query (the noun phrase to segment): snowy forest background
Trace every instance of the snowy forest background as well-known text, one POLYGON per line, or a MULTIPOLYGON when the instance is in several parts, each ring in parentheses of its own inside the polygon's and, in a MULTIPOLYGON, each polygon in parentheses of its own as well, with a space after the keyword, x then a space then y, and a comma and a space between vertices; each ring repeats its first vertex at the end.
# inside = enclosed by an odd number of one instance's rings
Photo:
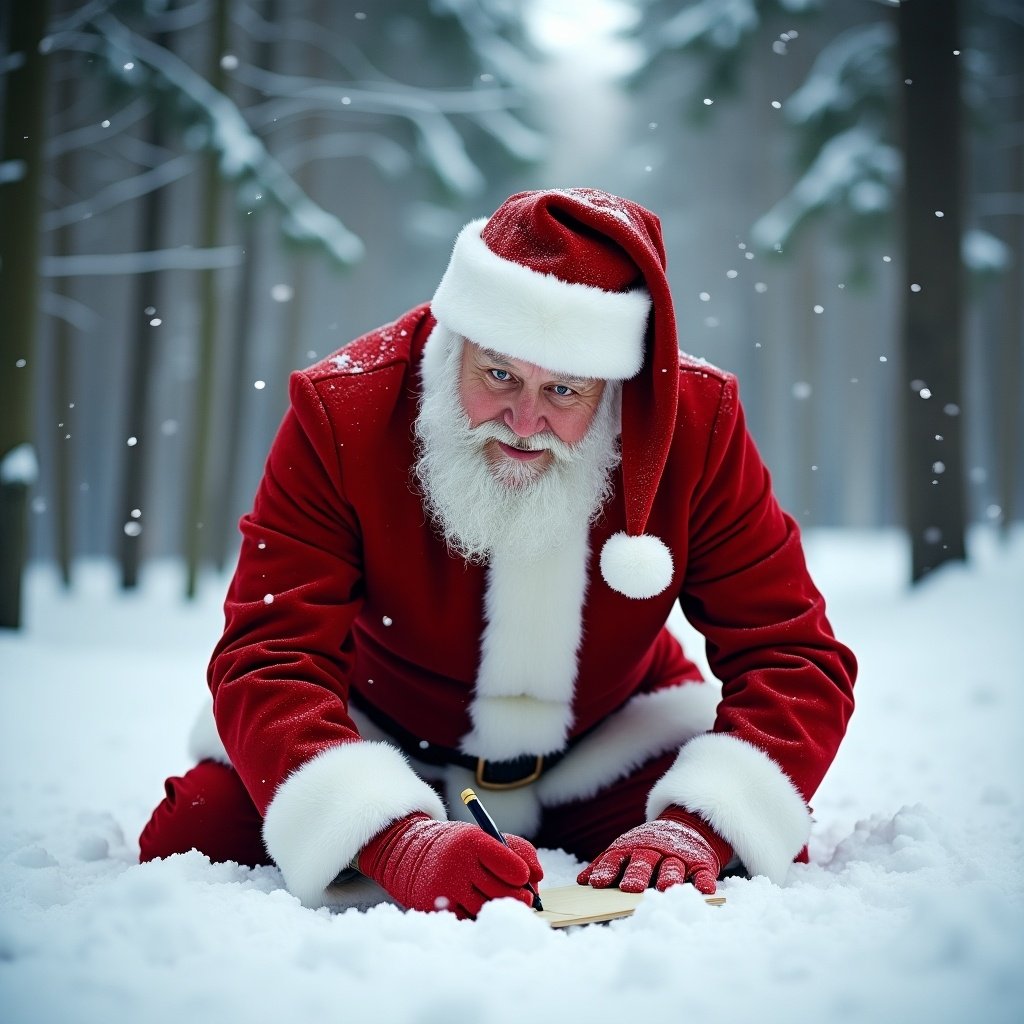
MULTIPOLYGON (((0 0, 0 628, 0 663, 0 1019, 91 1024, 309 1020, 514 1023, 649 1019, 1017 1024, 1024 1016, 1024 638, 1023 304, 1024 194, 1024 4, 1019 0, 375 0, 0 0), (458 228, 522 188, 598 185, 645 203, 663 218, 682 347, 738 374, 749 419, 783 503, 803 524, 809 565, 828 602, 830 620, 861 664, 851 728, 815 800, 810 864, 793 866, 783 886, 735 876, 720 883, 727 905, 710 910, 688 885, 647 895, 636 916, 604 926, 551 931, 518 902, 491 902, 476 922, 399 910, 368 882, 338 888, 330 908, 307 910, 288 894, 277 869, 211 863, 197 851, 139 866, 137 838, 169 773, 182 771, 235 550, 235 521, 248 506, 286 399, 287 374, 432 295, 458 228)), ((581 866, 564 851, 541 850, 546 885, 570 884, 581 866)), ((703 644, 678 612, 670 625, 700 662, 703 644)))
POLYGON ((601 2, 478 0, 16 0, 1 7, 0 111, 0 623, 18 624, 23 563, 54 562, 68 583, 83 556, 116 557, 124 587, 135 587, 145 559, 181 560, 187 593, 233 564, 236 519, 247 508, 286 399, 287 374, 432 295, 458 228, 523 188, 598 186, 643 202, 663 218, 682 347, 738 374, 747 411, 782 502, 807 527, 905 527, 912 544, 914 577, 962 553, 965 526, 983 521, 1005 529, 1023 516, 1021 255, 1024 247, 1024 9, 1016 0, 859 0, 827 5, 821 0, 605 0, 601 2))

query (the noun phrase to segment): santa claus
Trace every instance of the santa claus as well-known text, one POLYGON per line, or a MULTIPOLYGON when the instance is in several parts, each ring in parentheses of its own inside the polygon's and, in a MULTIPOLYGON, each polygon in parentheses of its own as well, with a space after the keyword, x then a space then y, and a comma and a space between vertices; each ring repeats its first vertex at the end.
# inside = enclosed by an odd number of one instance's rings
POLYGON ((726 868, 781 881, 808 841, 810 800, 838 750, 853 703, 854 657, 834 636, 804 562, 798 528, 780 508, 747 428, 732 375, 679 353, 659 220, 639 205, 595 189, 521 193, 461 232, 434 298, 291 378, 291 404, 268 457, 225 606, 226 627, 209 666, 212 705, 192 734, 196 767, 172 780, 140 839, 142 860, 196 848, 215 859, 277 864, 290 891, 312 907, 347 870, 363 871, 406 907, 474 916, 486 900, 507 895, 527 902, 541 872, 535 847, 562 848, 588 862, 579 882, 636 891, 688 881, 708 893, 726 868), (704 637, 716 682, 704 680, 665 625, 675 602, 704 637), (459 793, 467 784, 483 790, 496 819, 509 831, 507 847, 469 823, 459 793))

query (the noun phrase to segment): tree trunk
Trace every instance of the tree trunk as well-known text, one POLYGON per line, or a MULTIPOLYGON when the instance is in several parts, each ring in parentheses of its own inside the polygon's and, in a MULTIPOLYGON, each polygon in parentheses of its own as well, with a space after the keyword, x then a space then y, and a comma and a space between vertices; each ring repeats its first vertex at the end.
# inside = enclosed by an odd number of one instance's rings
MULTIPOLYGON (((222 471, 216 475, 212 491, 211 547, 215 566, 221 571, 225 568, 236 534, 235 500, 242 461, 243 421, 245 417, 245 399, 254 383, 247 369, 250 365, 249 353, 251 348, 255 305, 265 305, 265 297, 257 296, 255 287, 260 266, 261 220, 265 213, 255 212, 251 217, 243 213, 240 241, 243 253, 229 363, 232 369, 226 384, 226 404, 224 419, 226 442, 222 471)), ((256 48, 254 62, 259 68, 274 70, 274 44, 264 39, 256 48)), ((276 0, 268 0, 263 15, 268 24, 276 25, 280 15, 276 0)))
MULTIPOLYGON (((292 293, 284 311, 281 342, 274 371, 275 403, 268 418, 274 423, 283 416, 288 406, 288 382, 291 372, 310 363, 307 330, 308 310, 312 306, 310 282, 315 279, 316 267, 308 246, 290 247, 286 249, 286 261, 292 293)), ((315 167, 306 162, 294 170, 294 176, 304 193, 311 196, 315 194, 315 167)), ((325 54, 320 50, 314 50, 307 58, 311 75, 318 78, 332 76, 334 69, 325 65, 325 54)), ((330 0, 320 0, 314 8, 315 16, 319 23, 328 24, 331 19, 330 0)), ((312 121, 308 130, 313 134, 332 131, 332 124, 321 116, 312 121)), ((305 130, 300 123, 294 127, 293 145, 301 140, 305 130)), ((280 53, 278 59, 280 64, 285 64, 285 55, 280 53)), ((275 7, 279 0, 272 0, 275 7)))
MULTIPOLYGON (((72 578, 74 510, 72 479, 74 462, 72 457, 74 380, 73 327, 65 317, 57 317, 54 324, 54 368, 53 399, 56 412, 58 434, 54 448, 54 506, 52 518, 56 559, 62 583, 67 588, 71 586, 72 578)), ((68 148, 57 158, 55 170, 57 181, 66 185, 74 180, 75 168, 74 150, 68 148)), ((57 256, 66 257, 72 253, 74 229, 71 224, 64 224, 55 231, 54 250, 57 256)), ((68 72, 60 83, 58 105, 61 111, 67 110, 74 102, 77 83, 75 76, 68 72)), ((56 278, 52 285, 60 294, 69 297, 73 291, 72 278, 56 278)))
POLYGON ((906 272, 902 322, 903 365, 906 383, 903 393, 905 519, 911 538, 913 583, 947 561, 965 559, 965 487, 963 461, 961 395, 964 274, 961 254, 963 175, 961 132, 959 11, 957 0, 907 0, 898 7, 900 82, 904 98, 903 121, 905 184, 903 222, 906 272))
MULTIPOLYGON (((124 436, 137 438, 134 446, 124 446, 120 504, 118 511, 116 540, 120 555, 122 589, 132 589, 137 586, 140 567, 147 470, 153 455, 147 450, 148 430, 147 416, 148 398, 158 337, 151 322, 159 308, 158 300, 160 275, 154 271, 135 274, 128 290, 131 304, 130 323, 135 324, 135 338, 127 353, 127 410, 124 436)), ((139 243, 142 253, 159 249, 162 206, 161 192, 158 188, 143 196, 139 243)), ((162 112, 156 105, 149 115, 146 141, 156 152, 163 145, 162 112)), ((170 44, 170 33, 160 33, 154 41, 166 49, 170 44)))
MULTIPOLYGON (((998 379, 997 435, 999 520, 1004 540, 1009 537, 1012 525, 1018 516, 1017 499, 1020 469, 1021 438, 1023 426, 1021 416, 1022 351, 1024 343, 1024 218, 1005 215, 1001 218, 1003 229, 1000 233, 1013 255, 1013 262, 1003 275, 1004 309, 1000 324, 1002 344, 996 349, 1002 356, 998 379)), ((1010 149, 1008 193, 1024 196, 1024 145, 1019 139, 1010 149)), ((1009 124, 1024 125, 1024 74, 1017 74, 1009 124)), ((1024 44, 1024 32, 1007 24, 1011 46, 1024 44)))
POLYGON ((34 459, 11 455, 19 450, 29 456, 32 434, 32 383, 35 346, 39 248, 39 216, 42 170, 42 142, 46 87, 45 58, 38 48, 46 30, 49 0, 35 0, 31 3, 14 3, 9 10, 8 53, 24 56, 8 73, 4 98, 2 158, 10 167, 21 169, 18 179, 0 184, 0 310, 0 463, 0 628, 20 628, 22 615, 21 580, 27 553, 27 499, 34 459))
MULTIPOLYGON (((200 311, 198 377, 196 385, 196 414, 185 526, 186 596, 192 598, 196 595, 199 572, 206 553, 203 533, 208 512, 207 476, 213 440, 211 430, 217 318, 216 270, 205 270, 200 273, 200 311)), ((214 249, 219 243, 220 193, 219 157, 212 149, 206 154, 203 171, 200 231, 201 247, 214 249)), ((208 81, 219 92, 224 92, 225 74, 220 60, 226 50, 228 33, 228 0, 215 0, 208 81)))
MULTIPOLYGON (((57 409, 63 420, 59 421, 57 442, 54 448, 55 506, 53 515, 55 551, 58 568, 63 586, 69 588, 72 581, 74 514, 73 488, 72 479, 74 468, 71 443, 72 429, 73 362, 72 325, 63 319, 58 319, 54 327, 55 371, 54 398, 57 409)), ((58 228, 57 249, 58 255, 70 255, 70 227, 58 228)))
POLYGON ((228 361, 231 369, 224 391, 223 427, 225 432, 225 448, 221 470, 211 483, 210 504, 209 548, 216 568, 220 571, 224 569, 234 533, 233 509, 242 445, 245 391, 252 383, 248 348, 252 333, 253 305, 256 300, 254 284, 257 271, 258 226, 248 217, 241 226, 240 243, 243 253, 234 319, 229 341, 231 355, 228 361))

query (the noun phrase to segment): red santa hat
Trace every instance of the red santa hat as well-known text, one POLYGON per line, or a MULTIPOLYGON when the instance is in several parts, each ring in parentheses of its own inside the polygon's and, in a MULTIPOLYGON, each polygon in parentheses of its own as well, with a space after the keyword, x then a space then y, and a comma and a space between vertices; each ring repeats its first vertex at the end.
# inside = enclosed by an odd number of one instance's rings
POLYGON ((622 473, 627 531, 611 536, 601 552, 601 573, 608 585, 629 597, 643 599, 662 593, 672 582, 672 557, 662 539, 644 533, 669 452, 675 426, 678 396, 678 349, 672 300, 665 273, 665 254, 659 218, 637 204, 593 188, 524 192, 510 197, 490 218, 470 222, 458 235, 451 259, 430 306, 436 319, 447 328, 479 344, 560 374, 622 381, 622 473))

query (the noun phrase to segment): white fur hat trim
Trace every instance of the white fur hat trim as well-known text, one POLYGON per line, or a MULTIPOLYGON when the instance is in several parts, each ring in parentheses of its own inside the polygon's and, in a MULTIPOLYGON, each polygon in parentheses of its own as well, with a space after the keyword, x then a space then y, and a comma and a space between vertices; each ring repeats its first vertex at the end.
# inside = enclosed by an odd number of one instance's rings
POLYGON ((457 237, 450 262, 431 302, 432 314, 449 328, 479 344, 556 372, 609 380, 626 380, 635 376, 643 366, 645 338, 651 300, 645 288, 613 293, 594 286, 568 282, 505 258, 492 251, 480 236, 488 221, 480 218, 467 224, 457 237))

